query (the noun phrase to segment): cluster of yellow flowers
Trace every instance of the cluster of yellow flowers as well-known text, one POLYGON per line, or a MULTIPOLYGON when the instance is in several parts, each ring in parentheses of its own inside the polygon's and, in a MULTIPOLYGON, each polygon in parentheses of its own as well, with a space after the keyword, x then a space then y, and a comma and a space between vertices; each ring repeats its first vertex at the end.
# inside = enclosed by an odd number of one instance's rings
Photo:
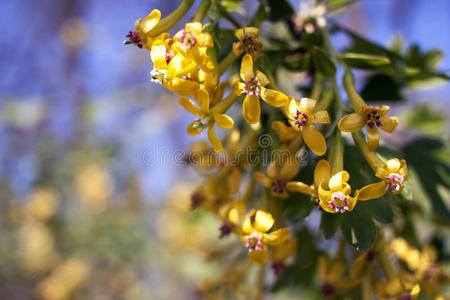
MULTIPOLYGON (((337 120, 332 120, 327 109, 328 103, 304 97, 299 99, 286 94, 278 88, 271 74, 258 69, 258 59, 263 47, 258 28, 246 27, 235 30, 236 39, 229 54, 219 63, 209 26, 198 22, 187 23, 184 28, 172 36, 167 32, 169 24, 174 24, 172 15, 161 21, 159 10, 153 10, 148 16, 137 21, 135 31, 130 33, 128 43, 133 43, 150 51, 153 66, 151 81, 158 83, 181 97, 178 102, 197 118, 188 125, 187 133, 192 136, 199 135, 205 128, 212 148, 228 157, 236 158, 237 153, 241 154, 233 163, 207 162, 202 159, 194 161, 198 168, 216 169, 208 174, 205 181, 192 196, 192 206, 201 206, 215 213, 224 222, 220 228, 221 236, 233 233, 239 236, 252 261, 263 265, 271 259, 275 270, 280 267, 280 263, 294 252, 297 241, 290 228, 284 226, 277 203, 279 198, 288 198, 291 193, 301 193, 310 196, 325 214, 347 213, 352 211, 358 202, 380 198, 387 192, 398 194, 402 192, 408 180, 406 161, 398 158, 383 159, 376 152, 380 138, 379 129, 391 134, 397 128, 398 118, 388 116, 389 106, 370 106, 356 93, 352 72, 347 69, 344 76, 344 87, 354 112, 342 117, 336 114, 337 120), (340 132, 350 132, 354 142, 372 169, 374 175, 379 181, 353 190, 349 183, 350 175, 343 167, 343 139, 340 132), (289 155, 287 159, 274 159, 268 164, 265 173, 256 169, 262 166, 253 164, 246 155, 249 146, 255 146, 262 128, 270 127, 279 137, 279 147, 273 150, 286 150, 289 155), (319 159, 315 166, 312 184, 294 180, 302 169, 296 155, 305 145, 318 158, 328 153, 328 159, 319 159), (233 129, 225 139, 225 147, 216 132, 215 125, 227 129, 233 128, 235 122, 227 113, 233 104, 242 101, 242 116, 245 121, 238 129, 233 129), (267 119, 261 119, 262 112, 260 99, 268 106, 281 113, 284 119, 279 118, 267 126, 267 119), (235 59, 240 59, 239 77, 232 74, 224 75, 235 59), (324 126, 333 122, 337 126, 329 128, 334 137, 327 142, 328 137, 321 132, 324 126), (255 200, 258 183, 268 189, 262 200, 255 200), (366 126, 367 140, 361 131, 366 126), (241 188, 243 182, 247 183, 246 189, 241 188)), ((206 156, 211 153, 205 142, 195 142, 192 147, 206 156)), ((324 278, 342 273, 343 269, 328 274, 323 263, 320 271, 324 278)))

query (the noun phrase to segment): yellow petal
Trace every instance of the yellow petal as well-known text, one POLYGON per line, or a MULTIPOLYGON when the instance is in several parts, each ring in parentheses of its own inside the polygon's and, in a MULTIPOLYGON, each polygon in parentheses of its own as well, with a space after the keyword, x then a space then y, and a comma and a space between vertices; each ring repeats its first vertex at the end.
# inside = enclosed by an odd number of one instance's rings
POLYGON ((230 194, 234 194, 237 193, 239 191, 241 179, 241 173, 239 169, 240 168, 234 167, 231 172, 230 176, 228 176, 227 180, 230 194))
POLYGON ((272 180, 261 172, 255 172, 254 176, 256 180, 257 181, 265 187, 270 188, 272 183, 272 180))
POLYGON ((255 216, 254 226, 255 230, 259 232, 264 233, 270 230, 274 224, 274 220, 271 214, 262 210, 257 210, 255 216))
POLYGON ((216 152, 222 151, 223 149, 223 145, 221 141, 218 137, 215 131, 214 125, 210 125, 208 129, 208 138, 212 146, 216 152))
POLYGON ((286 241, 289 236, 291 232, 289 228, 283 228, 276 230, 268 234, 264 234, 263 237, 263 242, 270 245, 278 245, 286 241))
POLYGON ((261 114, 260 107, 260 102, 258 97, 256 96, 250 96, 246 95, 243 102, 243 115, 246 121, 250 124, 254 124, 258 122, 260 118, 260 112, 261 114))
POLYGON ((326 152, 326 144, 325 139, 321 133, 316 128, 311 125, 310 126, 306 126, 303 131, 303 137, 306 144, 313 153, 318 156, 324 155, 326 152))
POLYGON ((307 185, 302 182, 288 182, 287 185, 287 189, 292 192, 297 192, 308 195, 313 196, 315 195, 315 191, 311 187, 307 185))
POLYGON ((197 35, 198 34, 202 31, 203 26, 202 23, 198 22, 192 22, 185 24, 185 31, 190 31, 197 35))
POLYGON ((227 115, 223 114, 214 114, 213 117, 215 121, 218 125, 219 127, 228 129, 233 127, 234 122, 232 118, 227 115))
POLYGON ((210 72, 214 70, 214 64, 210 57, 208 56, 207 52, 207 48, 202 48, 194 47, 191 52, 193 57, 195 61, 201 69, 205 72, 210 72))
POLYGON ((200 88, 199 84, 193 81, 180 79, 181 78, 174 78, 167 87, 168 89, 181 96, 190 96, 195 95, 197 90, 200 88))
POLYGON ((242 54, 243 50, 243 49, 240 43, 239 42, 235 42, 234 44, 233 42, 233 52, 236 57, 240 56, 242 54))
POLYGON ((300 166, 296 159, 288 159, 281 169, 280 173, 280 177, 286 180, 290 180, 291 179, 299 172, 300 166))
POLYGON ((202 116, 203 114, 201 110, 195 105, 193 101, 187 98, 183 97, 179 99, 179 103, 188 111, 197 116, 202 116))
POLYGON ((283 135, 287 134, 288 130, 288 126, 286 126, 283 122, 279 121, 276 121, 272 122, 272 128, 279 136, 283 136, 283 135))
POLYGON ((277 167, 274 160, 268 165, 267 169, 267 173, 270 178, 273 179, 277 178, 279 173, 277 167))
POLYGON ((151 59, 154 65, 154 68, 159 69, 167 69, 166 54, 166 47, 163 41, 157 40, 153 42, 152 47, 150 53, 151 59))
POLYGON ((263 264, 267 262, 268 258, 268 253, 267 246, 264 245, 262 250, 260 251, 250 251, 249 254, 250 259, 254 262, 259 264, 263 264))
POLYGON ((202 88, 198 90, 196 94, 196 99, 199 104, 202 111, 204 112, 208 112, 209 110, 210 101, 209 98, 209 94, 206 89, 202 88))
POLYGON ((154 9, 145 17, 140 21, 138 27, 143 31, 141 32, 147 33, 154 29, 159 22, 161 17, 161 13, 159 10, 155 9, 154 9))
POLYGON ((256 76, 258 80, 258 82, 262 85, 260 86, 265 86, 269 84, 270 82, 265 74, 258 70, 256 72, 256 76))
POLYGON ((314 185, 317 190, 320 185, 320 184, 324 183, 328 184, 331 174, 331 169, 329 164, 328 161, 321 159, 317 164, 314 170, 314 185))
POLYGON ((329 187, 331 191, 332 192, 341 191, 344 185, 348 181, 350 177, 348 172, 346 171, 341 171, 331 177, 329 181, 329 187))
POLYGON ((205 47, 210 48, 214 46, 212 36, 208 33, 202 33, 197 36, 197 45, 200 47, 205 47))
POLYGON ((399 159, 398 158, 394 158, 392 159, 388 159, 390 160, 386 161, 386 165, 389 171, 392 172, 398 172, 401 166, 401 163, 399 159))
POLYGON ((315 124, 329 124, 330 122, 330 120, 329 115, 327 111, 321 111, 314 113, 312 116, 312 123, 315 124))
POLYGON ((340 280, 345 268, 344 264, 342 262, 338 261, 339 262, 334 263, 330 269, 327 278, 328 276, 328 280, 332 283, 337 282, 340 280))
POLYGON ((195 127, 194 125, 195 121, 194 121, 190 123, 187 128, 187 133, 191 136, 195 136, 199 135, 202 131, 202 128, 198 127, 195 127))
POLYGON ((270 105, 274 107, 280 107, 285 105, 288 103, 289 99, 286 95, 278 91, 261 87, 260 91, 260 95, 262 99, 270 105))
POLYGON ((291 116, 292 116, 296 115, 298 109, 299 111, 301 110, 298 103, 294 97, 289 97, 288 110, 288 115, 291 116))
POLYGON ((253 60, 251 56, 252 55, 246 54, 242 59, 241 63, 240 74, 241 77, 244 82, 247 82, 255 76, 254 74, 253 67, 253 60))
POLYGON ((308 98, 301 98, 300 103, 300 105, 301 111, 307 114, 312 114, 312 113, 317 102, 318 101, 308 98))
POLYGON ((385 131, 389 133, 392 133, 396 128, 399 121, 397 117, 381 117, 380 119, 382 126, 381 124, 381 128, 385 131))
POLYGON ((317 261, 317 274, 320 280, 324 282, 327 280, 328 268, 328 263, 327 259, 323 256, 320 256, 317 261))
POLYGON ((341 131, 348 132, 354 132, 358 131, 363 128, 366 123, 366 121, 363 115, 359 113, 353 113, 345 116, 340 119, 338 123, 338 126, 341 131))
POLYGON ((235 33, 236 38, 241 41, 245 39, 243 38, 249 37, 253 38, 257 38, 259 33, 259 29, 254 27, 245 27, 237 30, 235 33))
POLYGON ((357 200, 358 194, 358 190, 355 194, 355 197, 349 197, 348 200, 348 211, 352 211, 356 205, 358 198, 357 200))
POLYGON ((374 199, 382 197, 385 194, 386 190, 386 185, 384 181, 380 181, 380 182, 375 183, 365 186, 359 191, 358 200, 362 200, 362 201, 374 199))
POLYGON ((378 147, 379 143, 380 136, 378 130, 378 129, 369 127, 367 130, 367 138, 368 146, 370 151, 373 151, 378 147))
POLYGON ((244 218, 244 220, 241 227, 242 231, 246 234, 251 234, 254 230, 254 229, 252 225, 252 218, 257 210, 253 209, 249 211, 244 218))
POLYGON ((326 190, 323 188, 324 184, 320 184, 322 185, 319 185, 318 194, 319 200, 319 205, 326 211, 331 213, 335 213, 335 211, 330 209, 329 206, 328 202, 330 201, 331 197, 331 192, 328 190, 326 190))

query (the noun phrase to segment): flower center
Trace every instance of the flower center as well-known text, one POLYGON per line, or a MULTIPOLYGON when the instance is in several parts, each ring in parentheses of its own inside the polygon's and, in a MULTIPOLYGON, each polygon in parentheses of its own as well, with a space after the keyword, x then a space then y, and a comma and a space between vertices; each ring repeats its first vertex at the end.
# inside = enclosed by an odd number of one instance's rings
POLYGON ((243 39, 242 42, 243 47, 246 53, 247 53, 251 54, 256 52, 257 50, 257 48, 254 42, 254 38, 252 35, 248 34, 246 34, 243 39))
POLYGON ((283 179, 276 179, 272 181, 271 185, 271 189, 272 193, 277 194, 283 194, 286 190, 286 181, 283 179))
POLYGON ((298 110, 297 110, 295 115, 293 117, 295 126, 296 126, 301 130, 307 125, 308 121, 309 118, 307 114, 302 112, 298 110))
POLYGON ((400 192, 404 182, 404 177, 401 175, 397 173, 390 173, 385 179, 385 181, 388 187, 389 191, 393 193, 397 193, 400 192))
POLYGON ((219 238, 222 238, 229 235, 232 231, 231 223, 230 225, 228 222, 224 222, 219 228, 219 232, 220 232, 219 238))
POLYGON ((367 124, 370 128, 379 127, 383 124, 381 122, 380 119, 381 117, 378 111, 378 110, 375 109, 367 113, 367 124))
POLYGON ((334 293, 334 289, 333 285, 330 284, 330 283, 326 283, 322 286, 321 290, 322 294, 328 296, 333 294, 334 293))
POLYGON ((134 31, 129 31, 129 32, 126 36, 127 39, 123 42, 125 45, 132 44, 136 45, 137 47, 141 48, 143 47, 142 40, 138 32, 134 31))
POLYGON ((286 265, 281 261, 276 261, 271 264, 271 267, 275 275, 279 275, 286 269, 286 265))
POLYGON ((150 74, 151 76, 151 82, 155 82, 161 84, 163 84, 167 79, 167 71, 165 70, 157 69, 153 69, 150 74))
POLYGON ((349 197, 342 192, 343 191, 340 191, 332 193, 330 201, 328 203, 330 208, 336 212, 343 213, 349 210, 348 203, 349 205, 349 197))
POLYGON ((262 237, 261 233, 257 232, 254 232, 249 235, 246 236, 246 246, 249 251, 249 252, 256 251, 262 251, 263 247, 262 237))
POLYGON ((183 30, 182 33, 180 40, 180 41, 184 46, 186 48, 192 48, 197 42, 197 38, 195 34, 191 31, 187 31, 183 30))
POLYGON ((203 116, 202 118, 198 119, 193 123, 192 127, 195 129, 199 128, 204 129, 208 127, 211 120, 212 119, 208 116, 203 116))
POLYGON ((261 85, 258 80, 257 77, 252 77, 250 80, 245 83, 244 91, 247 95, 252 96, 259 96, 260 92, 261 85))
POLYGON ((174 56, 172 51, 167 51, 165 54, 165 58, 166 64, 169 64, 172 59, 174 56))

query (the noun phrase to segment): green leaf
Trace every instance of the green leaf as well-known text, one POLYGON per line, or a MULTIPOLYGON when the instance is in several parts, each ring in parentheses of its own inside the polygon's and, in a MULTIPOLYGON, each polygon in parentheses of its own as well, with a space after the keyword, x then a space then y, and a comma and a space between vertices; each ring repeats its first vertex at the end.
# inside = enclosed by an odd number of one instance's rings
POLYGON ((352 212, 348 212, 343 214, 340 228, 346 240, 357 249, 363 251, 367 251, 374 243, 377 237, 377 228, 373 220, 362 205, 357 204, 355 208, 352 212))
POLYGON ((333 237, 335 234, 338 228, 340 223, 341 217, 339 214, 335 214, 324 212, 323 212, 321 216, 321 218, 320 229, 323 234, 325 239, 329 239, 333 237))
POLYGON ((294 11, 292 7, 289 2, 290 1, 284 0, 266 0, 267 12, 269 20, 273 22, 279 21, 287 18, 294 14, 294 11))
POLYGON ((382 101, 396 101, 404 99, 401 93, 401 87, 399 83, 394 80, 394 78, 388 75, 381 74, 377 74, 368 78, 363 88, 361 93, 361 97, 367 101, 373 102, 382 101))
POLYGON ((374 219, 379 222, 383 224, 389 224, 393 223, 393 219, 394 215, 391 207, 386 197, 382 197, 382 198, 372 200, 364 202, 360 201, 357 205, 364 206, 367 213, 374 219))
POLYGON ((301 220, 308 216, 311 212, 314 207, 313 203, 308 196, 296 193, 292 193, 290 197, 284 201, 282 201, 282 212, 283 216, 290 220, 296 221, 297 220, 301 220))
POLYGON ((385 67, 390 65, 390 61, 388 57, 384 56, 355 53, 345 53, 340 55, 340 58, 345 61, 348 65, 355 68, 366 69, 377 69, 381 67, 385 67))
POLYGON ((336 72, 336 67, 332 60, 326 55, 324 51, 317 47, 314 47, 313 54, 313 59, 315 67, 321 74, 327 77, 331 77, 335 76, 336 72))

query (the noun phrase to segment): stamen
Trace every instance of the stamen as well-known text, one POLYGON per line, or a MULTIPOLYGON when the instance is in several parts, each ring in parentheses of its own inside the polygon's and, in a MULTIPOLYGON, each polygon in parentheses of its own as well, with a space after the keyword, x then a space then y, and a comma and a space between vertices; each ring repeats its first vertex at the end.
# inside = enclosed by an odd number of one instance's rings
POLYGON ((155 83, 163 84, 167 79, 167 72, 166 70, 158 69, 153 69, 150 74, 151 76, 151 82, 157 82, 155 83))
POLYGON ((343 213, 349 210, 349 197, 342 192, 343 191, 340 191, 332 193, 330 201, 328 203, 329 207, 336 212, 343 213))
POLYGON ((136 45, 138 48, 142 48, 143 47, 142 40, 138 32, 134 31, 129 31, 129 32, 126 36, 127 39, 123 42, 125 45, 132 44, 136 45))
POLYGON ((250 80, 245 83, 244 91, 247 95, 252 96, 259 96, 260 92, 261 85, 258 80, 257 77, 252 77, 250 80))
POLYGON ((232 231, 231 223, 230 225, 228 222, 224 222, 219 228, 220 233, 219 238, 222 238, 228 236, 232 231))
POLYGON ((182 34, 179 40, 183 45, 186 48, 190 48, 194 47, 197 42, 197 38, 195 34, 191 31, 188 31, 182 30, 182 34))
POLYGON ((249 252, 256 251, 262 251, 263 247, 262 237, 261 233, 257 232, 254 232, 249 235, 246 236, 246 246, 249 252))
POLYGON ((283 179, 276 179, 272 181, 271 185, 271 189, 272 193, 277 194, 284 194, 286 191, 286 184, 287 184, 285 180, 283 179))
POLYGON ((379 110, 373 109, 372 111, 367 114, 367 125, 372 128, 377 127, 381 127, 382 124, 380 120, 381 116, 378 111, 379 110))
POLYGON ((300 112, 302 111, 297 110, 295 115, 292 117, 294 120, 294 124, 301 130, 303 130, 304 126, 306 126, 308 122, 309 117, 306 113, 300 112))
POLYGON ((385 181, 388 187, 388 190, 393 193, 399 193, 401 190, 404 183, 404 177, 401 175, 397 173, 390 173, 386 178, 385 176, 385 181))
POLYGON ((195 129, 199 128, 204 129, 208 127, 211 120, 212 119, 208 116, 205 116, 201 118, 196 120, 192 126, 195 129))

